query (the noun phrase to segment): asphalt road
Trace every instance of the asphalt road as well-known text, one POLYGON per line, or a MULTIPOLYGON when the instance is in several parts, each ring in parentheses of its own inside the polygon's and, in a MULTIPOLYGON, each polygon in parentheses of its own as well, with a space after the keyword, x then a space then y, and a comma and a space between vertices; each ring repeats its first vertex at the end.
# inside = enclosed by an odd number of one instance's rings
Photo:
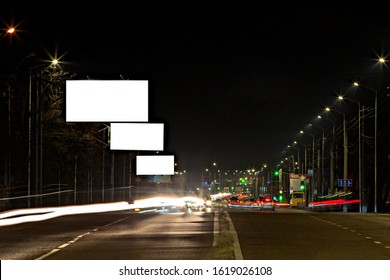
POLYGON ((65 216, 49 220, 2 227, 0 234, 1 243, 0 252, 0 259, 32 259, 83 260, 104 260, 137 259, 141 260, 156 259, 207 259, 213 243, 213 213, 188 211, 182 212, 158 212, 136 213, 127 211, 111 212, 97 214, 85 214, 65 216))
POLYGON ((379 260, 390 260, 390 215, 381 215, 333 212, 315 212, 285 209, 279 209, 274 212, 230 212, 230 216, 234 224, 238 237, 243 259, 270 260, 379 260))
POLYGON ((189 210, 185 211, 136 213, 128 211, 71 215, 40 221, 0 227, 0 260, 33 260, 37 259, 52 260, 179 260, 237 259, 254 260, 345 260, 356 259, 369 260, 390 259, 390 214, 374 214, 313 212, 293 209, 276 209, 276 211, 259 211, 221 208, 196 211, 189 210))

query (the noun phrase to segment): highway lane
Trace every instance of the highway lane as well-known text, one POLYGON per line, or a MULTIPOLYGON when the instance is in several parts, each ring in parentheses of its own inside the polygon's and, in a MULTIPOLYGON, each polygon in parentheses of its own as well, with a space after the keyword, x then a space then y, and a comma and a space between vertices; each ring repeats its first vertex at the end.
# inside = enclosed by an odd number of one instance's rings
POLYGON ((125 259, 137 259, 141 260, 156 259, 211 259, 213 244, 214 222, 213 212, 199 211, 190 211, 137 213, 126 211, 84 215, 86 214, 66 216, 39 222, 25 223, 17 225, 1 227, 0 232, 1 246, 0 244, 0 259, 58 259, 87 260, 110 259, 116 260, 125 259))
POLYGON ((320 212, 302 211, 290 209, 278 209, 274 212, 270 211, 230 211, 230 216, 234 224, 237 234, 243 259, 270 260, 390 260, 390 215, 381 215, 335 212, 320 212))

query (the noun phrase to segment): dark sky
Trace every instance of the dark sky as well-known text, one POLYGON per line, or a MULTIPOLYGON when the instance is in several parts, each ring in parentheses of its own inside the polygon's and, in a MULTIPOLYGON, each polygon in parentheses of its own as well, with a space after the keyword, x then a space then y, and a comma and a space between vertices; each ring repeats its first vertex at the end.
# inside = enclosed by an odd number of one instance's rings
POLYGON ((3 38, 1 44, 1 72, 5 73, 28 53, 33 52, 45 59, 56 52, 68 69, 98 79, 120 79, 120 74, 126 79, 148 79, 150 88, 150 122, 164 122, 166 138, 165 149, 167 153, 174 154, 181 168, 193 173, 208 167, 215 161, 222 170, 235 169, 259 168, 263 163, 273 163, 280 160, 280 154, 285 147, 298 137, 298 131, 314 120, 316 115, 322 112, 324 106, 332 103, 336 92, 344 88, 354 79, 364 79, 368 82, 375 82, 374 58, 389 51, 390 35, 390 22, 385 10, 366 2, 363 6, 348 7, 340 2, 335 6, 312 2, 313 7, 295 3, 286 4, 275 1, 268 5, 253 4, 260 1, 215 2, 210 1, 190 7, 170 1, 154 1, 144 4, 127 0, 126 4, 113 3, 83 9, 63 3, 66 7, 51 8, 34 6, 21 8, 15 7, 0 11, 2 24, 14 22, 21 31, 11 44, 3 38))

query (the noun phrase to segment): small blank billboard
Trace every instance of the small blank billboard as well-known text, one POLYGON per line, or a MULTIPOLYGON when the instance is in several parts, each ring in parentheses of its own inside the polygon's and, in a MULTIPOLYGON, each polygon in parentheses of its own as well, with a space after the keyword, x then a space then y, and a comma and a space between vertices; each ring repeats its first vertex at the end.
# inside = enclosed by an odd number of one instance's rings
POLYGON ((174 156, 166 155, 157 156, 157 155, 142 156, 138 155, 136 158, 136 175, 174 175, 174 156))
POLYGON ((110 140, 110 150, 128 150, 151 151, 162 151, 164 146, 164 124, 160 123, 111 123, 110 140))
POLYGON ((142 80, 66 80, 66 122, 148 122, 148 81, 142 80))

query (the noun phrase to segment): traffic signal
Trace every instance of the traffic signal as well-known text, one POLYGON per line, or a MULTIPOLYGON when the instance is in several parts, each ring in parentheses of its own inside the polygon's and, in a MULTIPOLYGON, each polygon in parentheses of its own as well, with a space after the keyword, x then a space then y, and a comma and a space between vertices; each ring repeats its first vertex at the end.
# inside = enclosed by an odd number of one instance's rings
POLYGON ((221 187, 219 186, 217 186, 217 190, 220 191, 221 189, 221 187))
POLYGON ((302 190, 304 190, 306 188, 305 183, 304 181, 301 181, 300 188, 302 190))
POLYGON ((274 172, 273 173, 275 177, 279 176, 279 171, 278 170, 274 170, 274 172))
POLYGON ((240 182, 242 186, 243 185, 246 186, 247 184, 247 178, 240 178, 240 182))

